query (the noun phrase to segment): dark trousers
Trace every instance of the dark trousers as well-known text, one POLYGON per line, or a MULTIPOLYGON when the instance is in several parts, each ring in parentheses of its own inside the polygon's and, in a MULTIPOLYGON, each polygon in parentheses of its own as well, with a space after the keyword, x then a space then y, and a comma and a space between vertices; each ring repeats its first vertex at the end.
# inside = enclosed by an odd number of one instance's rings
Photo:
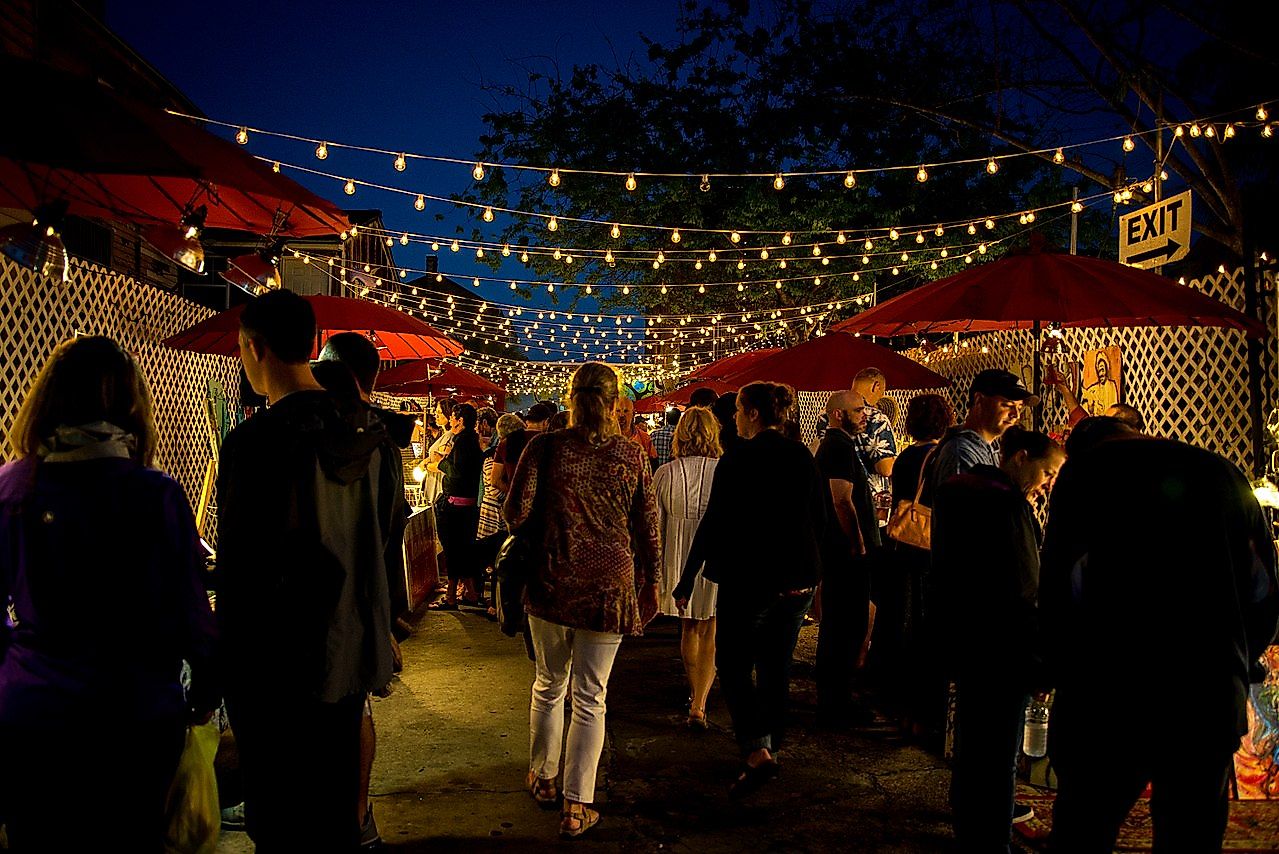
MULTIPOLYGON (((1050 749, 1059 784, 1053 811, 1051 850, 1060 854, 1087 854, 1112 851, 1121 824, 1149 782, 1154 853, 1220 851, 1228 817, 1228 787, 1233 767, 1233 750, 1219 746, 1208 748, 1195 741, 1209 735, 1190 726, 1183 729, 1165 725, 1161 729, 1167 736, 1131 733, 1132 721, 1119 716, 1111 717, 1106 728, 1089 725, 1086 732, 1067 713, 1059 716, 1055 707, 1050 733, 1050 749)), ((1121 701, 1112 695, 1105 704, 1119 710, 1121 701)), ((1060 691, 1056 706, 1063 705, 1060 691)))
POLYGON ((301 851, 345 852, 358 850, 360 828, 355 814, 360 771, 360 729, 364 695, 353 695, 335 703, 285 695, 266 686, 254 691, 238 686, 228 691, 227 702, 231 725, 235 735, 243 781, 247 829, 260 854, 301 851))
POLYGON ((887 547, 872 558, 870 564, 870 597, 877 607, 867 665, 869 679, 882 711, 894 717, 899 717, 906 713, 910 694, 909 628, 911 624, 912 580, 909 567, 899 558, 895 548, 887 547))
POLYGON ((1014 803, 1016 766, 1028 693, 1016 685, 1015 674, 1004 671, 961 674, 956 680, 957 689, 955 762, 951 793, 956 839, 964 852, 1008 852, 1014 803))
POLYGON ((114 724, 105 718, 95 718, 80 725, 61 727, 0 727, 0 820, 7 824, 10 852, 79 852, 103 850, 106 839, 121 827, 121 815, 127 816, 127 850, 158 853, 164 849, 165 800, 179 762, 185 738, 185 725, 179 718, 114 724))
POLYGON ((831 558, 826 560, 821 589, 821 619, 816 656, 816 676, 819 716, 826 724, 848 723, 853 712, 852 699, 858 659, 868 628, 870 592, 870 576, 865 559, 846 557, 841 561, 831 558))
POLYGON ((812 593, 788 596, 726 591, 721 585, 717 607, 716 636, 716 664, 722 692, 730 713, 737 740, 744 754, 763 747, 774 751, 781 746, 785 735, 791 663, 802 620, 812 601, 812 593))
POLYGON ((447 565, 449 579, 476 579, 478 588, 483 579, 483 565, 477 568, 476 551, 476 538, 479 516, 479 506, 459 506, 448 504, 442 496, 436 505, 436 516, 439 536, 447 565))

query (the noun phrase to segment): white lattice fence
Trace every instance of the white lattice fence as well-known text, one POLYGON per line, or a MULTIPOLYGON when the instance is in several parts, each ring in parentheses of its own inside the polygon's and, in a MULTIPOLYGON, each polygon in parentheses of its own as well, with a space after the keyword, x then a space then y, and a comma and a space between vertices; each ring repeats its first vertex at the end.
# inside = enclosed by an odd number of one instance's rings
MULTIPOLYGON (((1250 471, 1254 455, 1250 440, 1247 346, 1242 333, 1214 328, 1145 327, 1128 329, 1066 329, 1066 354, 1051 359, 1081 360, 1083 352, 1117 345, 1121 352, 1123 401, 1136 408, 1145 416, 1149 432, 1185 441, 1217 452, 1250 471)), ((1030 332, 1012 331, 975 336, 956 355, 931 354, 927 366, 954 382, 948 393, 959 417, 967 410, 966 391, 977 372, 989 368, 1003 368, 1023 373, 1029 385, 1034 343, 1030 332)), ((1192 281, 1188 285, 1243 311, 1244 271, 1235 270, 1192 281)), ((1262 373, 1263 416, 1275 407, 1279 396, 1276 368, 1279 363, 1279 341, 1273 335, 1263 343, 1262 373)), ((1045 402, 1044 422, 1050 429, 1064 424, 1068 415, 1059 395, 1050 391, 1045 402)), ((1263 288, 1265 314, 1272 332, 1275 327, 1275 289, 1272 277, 1263 288)), ((903 407, 913 393, 893 393, 903 407)), ((907 354, 924 362, 918 350, 907 354)))
POLYGON ((180 352, 163 346, 159 341, 213 314, 210 310, 98 266, 74 261, 68 286, 55 287, 0 255, 0 430, 6 436, 31 383, 57 344, 78 334, 97 334, 112 337, 136 356, 155 397, 159 437, 156 465, 180 482, 194 504, 198 498, 212 451, 208 437, 206 409, 211 379, 220 383, 233 407, 238 388, 238 369, 236 359, 180 352))

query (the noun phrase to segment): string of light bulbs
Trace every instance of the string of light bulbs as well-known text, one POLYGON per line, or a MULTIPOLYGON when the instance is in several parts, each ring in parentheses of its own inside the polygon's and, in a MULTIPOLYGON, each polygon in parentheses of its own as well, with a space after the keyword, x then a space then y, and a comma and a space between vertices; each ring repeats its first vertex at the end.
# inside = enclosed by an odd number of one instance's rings
POLYGON ((1224 141, 1235 137, 1238 129, 1259 127, 1263 137, 1270 138, 1274 133, 1274 124, 1270 122, 1270 106, 1276 99, 1181 122, 1157 122, 1154 127, 1106 136, 1082 142, 1046 146, 1032 150, 984 155, 940 161, 855 167, 844 165, 805 170, 780 168, 770 171, 724 172, 709 170, 686 172, 584 168, 445 156, 336 141, 199 116, 170 109, 169 114, 209 125, 235 130, 235 140, 242 145, 247 145, 252 134, 299 142, 312 146, 316 159, 327 160, 331 148, 391 157, 392 168, 398 172, 406 171, 411 160, 469 166, 474 180, 483 181, 487 170, 498 168, 543 174, 551 187, 559 187, 567 174, 615 179, 622 178, 626 191, 635 192, 640 178, 698 180, 700 189, 709 192, 711 180, 736 180, 769 179, 777 190, 783 190, 787 179, 839 177, 847 190, 857 186, 858 176, 914 170, 918 181, 927 181, 928 170, 982 164, 991 175, 998 171, 1002 163, 1024 157, 1050 158, 1057 163, 1064 163, 1066 152, 1120 141, 1125 154, 1135 150, 1136 140, 1171 131, 1176 139, 1187 135, 1224 141), (1225 120, 1241 113, 1251 113, 1250 119, 1225 120))

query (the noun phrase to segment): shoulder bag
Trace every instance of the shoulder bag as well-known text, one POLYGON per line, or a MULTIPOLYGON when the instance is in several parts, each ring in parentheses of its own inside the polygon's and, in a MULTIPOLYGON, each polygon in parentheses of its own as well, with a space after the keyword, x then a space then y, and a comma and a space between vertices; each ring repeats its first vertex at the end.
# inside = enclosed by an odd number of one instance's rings
POLYGON ((928 452, 921 466, 916 492, 913 500, 903 500, 899 501, 887 524, 886 530, 887 536, 898 542, 925 550, 931 550, 931 509, 923 504, 921 500, 925 480, 928 475, 928 463, 940 445, 940 441, 928 452))
POLYGON ((524 601, 528 586, 537 580, 547 559, 545 544, 545 510, 546 470, 551 458, 552 437, 548 436, 541 450, 538 468, 538 481, 530 515, 517 530, 512 530, 500 548, 494 563, 495 597, 500 630, 511 638, 522 632, 525 624, 524 601))

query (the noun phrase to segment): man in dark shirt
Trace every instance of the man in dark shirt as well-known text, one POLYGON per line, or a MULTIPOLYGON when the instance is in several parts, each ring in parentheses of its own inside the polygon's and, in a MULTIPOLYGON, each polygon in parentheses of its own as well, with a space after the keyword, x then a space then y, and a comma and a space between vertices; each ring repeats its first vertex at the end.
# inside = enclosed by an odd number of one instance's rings
POLYGON ((361 711, 368 692, 383 689, 391 678, 390 618, 384 557, 395 505, 379 459, 389 439, 382 421, 371 407, 337 400, 315 382, 308 360, 316 333, 311 304, 289 291, 274 291, 247 304, 241 317, 240 352, 250 384, 268 399, 270 407, 237 427, 223 442, 219 464, 218 568, 222 577, 216 612, 225 643, 226 700, 237 739, 244 782, 247 827, 260 852, 352 849, 358 842, 359 828, 352 802, 359 771, 361 711))
MULTIPOLYGON (((1054 850, 1065 852, 1111 851, 1122 820, 1149 781, 1155 850, 1219 851, 1225 829, 1232 758, 1247 727, 1248 686, 1264 677, 1258 659, 1274 641, 1279 615, 1279 582, 1273 538, 1247 480, 1235 466, 1213 453, 1171 440, 1124 436, 1122 431, 1093 429, 1089 435, 1113 435, 1089 447, 1072 433, 1071 456, 1054 489, 1044 545, 1040 599, 1047 660, 1057 691, 1050 724, 1049 749, 1060 784, 1054 810, 1054 850)), ((1104 428, 1107 419, 1086 419, 1104 428)))
POLYGON ((871 714, 867 706, 853 704, 854 676, 868 630, 870 595, 870 569, 867 562, 881 544, 869 479, 857 452, 854 437, 865 429, 868 419, 866 400, 858 393, 849 391, 832 394, 826 408, 828 427, 815 456, 816 466, 828 485, 828 512, 835 522, 828 526, 822 556, 823 573, 821 588, 822 613, 816 660, 819 724, 828 728, 868 722, 871 714))

